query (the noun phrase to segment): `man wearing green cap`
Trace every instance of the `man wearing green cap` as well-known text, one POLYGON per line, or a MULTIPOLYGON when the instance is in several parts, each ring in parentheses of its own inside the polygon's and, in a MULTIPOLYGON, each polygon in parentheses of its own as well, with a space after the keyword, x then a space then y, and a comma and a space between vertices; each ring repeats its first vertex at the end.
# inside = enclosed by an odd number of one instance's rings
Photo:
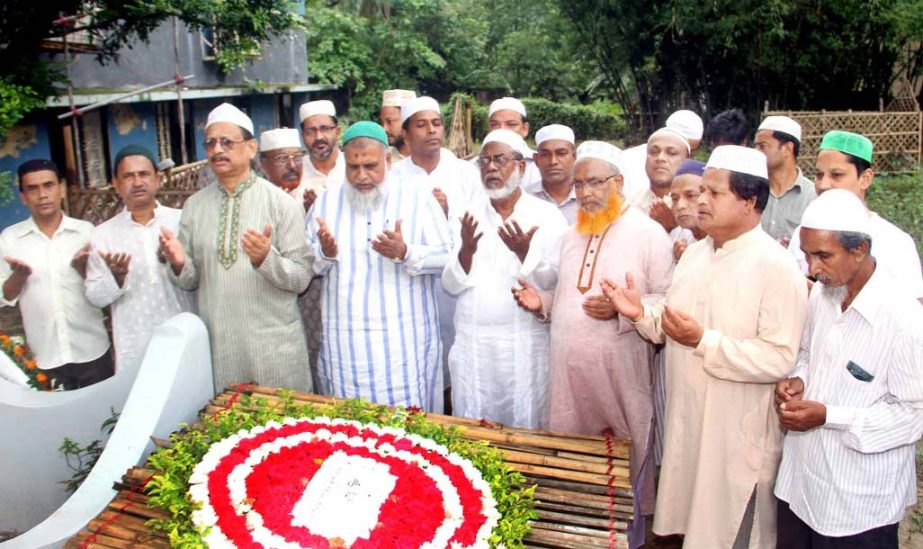
POLYGON ((390 157, 387 134, 379 124, 366 121, 354 124, 344 133, 343 142, 347 183, 320 195, 306 218, 306 233, 315 258, 314 273, 325 275, 322 300, 323 338, 318 368, 321 393, 342 398, 360 397, 386 405, 418 406, 429 411, 442 412, 442 353, 436 297, 437 280, 448 258, 451 242, 445 215, 427 187, 401 184, 389 179, 390 157))
MULTIPOLYGON (((818 195, 830 189, 845 189, 856 195, 865 203, 866 194, 874 179, 874 173, 871 168, 873 156, 873 144, 866 136, 850 132, 834 130, 827 133, 822 140, 815 164, 815 187, 818 195)), ((923 302, 923 272, 918 254, 912 237, 874 212, 869 211, 870 222, 869 229, 874 245, 871 252, 879 267, 889 272, 908 295, 923 302)), ((795 230, 789 248, 803 270, 807 275, 807 264, 800 245, 799 231, 795 230)))
POLYGON ((160 184, 160 176, 155 167, 155 157, 146 147, 129 144, 115 155, 113 185, 126 207, 112 218, 93 229, 90 236, 91 252, 89 257, 85 287, 88 300, 97 307, 111 306, 113 336, 116 352, 116 368, 134 370, 140 365, 154 328, 178 313, 191 310, 195 294, 181 289, 170 282, 163 259, 157 254, 161 226, 177 233, 182 210, 161 206, 155 198, 160 184))

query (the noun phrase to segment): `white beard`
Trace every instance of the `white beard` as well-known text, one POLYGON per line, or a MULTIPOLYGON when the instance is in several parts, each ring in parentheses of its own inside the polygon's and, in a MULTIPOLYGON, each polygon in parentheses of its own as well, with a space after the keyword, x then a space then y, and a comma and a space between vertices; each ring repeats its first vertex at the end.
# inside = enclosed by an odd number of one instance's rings
POLYGON ((522 176, 518 170, 514 170, 510 175, 504 184, 504 186, 499 188, 485 188, 487 195, 492 200, 502 200, 507 198, 512 195, 519 186, 521 182, 522 176))
POLYGON ((363 193, 356 190, 351 183, 346 182, 346 196, 351 207, 355 210, 363 212, 372 209, 376 209, 381 205, 386 189, 387 179, 369 192, 363 193))

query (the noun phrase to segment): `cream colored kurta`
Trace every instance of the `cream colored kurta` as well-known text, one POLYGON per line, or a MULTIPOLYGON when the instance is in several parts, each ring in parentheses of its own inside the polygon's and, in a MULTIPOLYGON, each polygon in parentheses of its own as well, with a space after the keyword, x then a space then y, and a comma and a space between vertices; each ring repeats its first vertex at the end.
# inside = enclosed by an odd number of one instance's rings
MULTIPOLYGON (((699 345, 694 350, 666 338, 666 372, 667 390, 665 444, 653 530, 660 534, 685 534, 686 549, 722 549, 732 547, 748 502, 756 487, 755 514, 750 540, 750 548, 775 548, 775 499, 772 492, 781 452, 782 433, 773 405, 773 386, 794 368, 807 309, 807 285, 790 255, 758 226, 715 250, 710 236, 689 246, 677 266, 665 302, 671 307, 690 314, 706 329, 699 345)), ((635 327, 645 336, 660 343, 665 337, 660 324, 662 305, 645 306, 645 314, 635 327)))

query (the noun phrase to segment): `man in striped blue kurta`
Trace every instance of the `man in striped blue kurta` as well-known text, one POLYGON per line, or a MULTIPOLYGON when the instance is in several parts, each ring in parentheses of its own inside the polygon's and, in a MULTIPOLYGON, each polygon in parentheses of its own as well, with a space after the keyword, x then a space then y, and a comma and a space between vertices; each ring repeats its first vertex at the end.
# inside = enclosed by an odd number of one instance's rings
POLYGON ((387 177, 391 162, 385 130, 374 122, 357 122, 346 131, 343 137, 347 184, 320 195, 306 218, 307 237, 315 257, 314 272, 325 275, 322 301, 323 337, 318 370, 321 393, 342 398, 359 397, 383 404, 421 407, 428 411, 443 412, 442 354, 436 296, 438 277, 448 259, 451 242, 445 215, 428 188, 393 184, 387 177))
POLYGON ((898 548, 898 526, 906 508, 916 502, 915 445, 923 433, 923 307, 869 253, 877 244, 870 235, 872 223, 861 200, 849 190, 832 189, 817 197, 804 211, 800 233, 800 249, 804 251, 811 275, 818 279, 811 292, 809 315, 796 369, 776 386, 775 398, 781 424, 788 428, 775 493, 779 499, 777 547, 789 549, 898 548))

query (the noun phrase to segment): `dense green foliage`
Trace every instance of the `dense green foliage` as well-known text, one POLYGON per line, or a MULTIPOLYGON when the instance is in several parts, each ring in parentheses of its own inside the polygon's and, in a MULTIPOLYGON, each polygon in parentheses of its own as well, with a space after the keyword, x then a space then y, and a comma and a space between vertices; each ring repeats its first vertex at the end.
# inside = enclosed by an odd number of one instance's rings
POLYGON ((923 258, 923 176, 917 174, 913 175, 876 177, 868 193, 867 202, 869 208, 907 232, 914 238, 919 253, 923 258))
POLYGON ((349 2, 309 2, 306 15, 308 34, 309 70, 312 80, 338 85, 349 94, 352 119, 368 118, 377 114, 381 91, 386 89, 404 87, 444 99, 457 90, 467 91, 484 90, 496 95, 537 96, 556 101, 575 100, 582 96, 596 73, 575 42, 573 29, 551 0, 500 0, 488 3, 477 0, 392 0, 349 2))
POLYGON ((879 98, 888 99, 894 78, 900 73, 912 77, 920 73, 923 50, 923 11, 920 0, 734 0, 650 2, 646 0, 559 0, 560 10, 572 21, 617 101, 630 110, 654 113, 652 119, 683 105, 705 113, 714 113, 732 106, 756 112, 767 100, 771 108, 802 109, 879 109, 879 98))
POLYGON ((148 459, 148 465, 157 472, 144 487, 150 497, 149 505, 167 511, 171 519, 150 521, 151 526, 169 535, 171 547, 204 548, 201 536, 191 522, 193 506, 187 494, 189 487, 188 479, 194 468, 212 444, 237 432, 289 417, 297 418, 327 416, 398 428, 431 439, 471 461, 491 487, 501 517, 490 539, 491 547, 502 545, 511 549, 523 547, 522 539, 530 531, 529 520, 537 518, 533 505, 535 487, 526 487, 525 478, 507 466, 503 460, 502 453, 484 443, 463 439, 455 427, 449 429, 427 420, 421 415, 402 408, 395 410, 358 400, 340 401, 330 405, 299 405, 288 395, 275 405, 262 398, 243 395, 237 404, 213 416, 206 416, 196 426, 171 436, 171 447, 160 449, 148 459))

